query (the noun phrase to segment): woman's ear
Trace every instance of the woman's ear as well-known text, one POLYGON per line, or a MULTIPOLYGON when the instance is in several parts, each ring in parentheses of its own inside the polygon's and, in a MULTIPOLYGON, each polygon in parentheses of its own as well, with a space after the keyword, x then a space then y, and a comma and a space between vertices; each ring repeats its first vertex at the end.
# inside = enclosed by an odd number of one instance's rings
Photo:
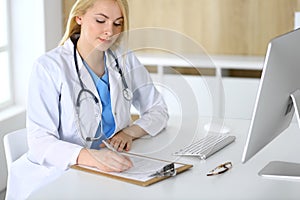
POLYGON ((78 25, 81 25, 82 22, 82 18, 80 16, 76 16, 75 19, 78 25))

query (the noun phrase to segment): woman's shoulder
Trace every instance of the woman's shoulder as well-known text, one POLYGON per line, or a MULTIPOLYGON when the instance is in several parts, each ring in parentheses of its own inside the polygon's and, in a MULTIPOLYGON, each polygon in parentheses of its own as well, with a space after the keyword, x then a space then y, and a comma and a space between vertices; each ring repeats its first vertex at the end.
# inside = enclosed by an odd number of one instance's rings
POLYGON ((72 41, 70 45, 67 40, 67 42, 63 45, 59 46, 49 51, 37 58, 33 65, 33 70, 32 68, 33 73, 42 74, 46 73, 47 74, 51 76, 56 77, 56 79, 59 79, 59 77, 64 77, 69 76, 72 72, 73 62, 72 41))
POLYGON ((70 59, 71 61, 73 59, 72 44, 69 43, 69 41, 65 41, 67 42, 63 45, 58 46, 42 55, 36 60, 36 63, 38 63, 44 66, 63 66, 67 63, 70 63, 70 59))

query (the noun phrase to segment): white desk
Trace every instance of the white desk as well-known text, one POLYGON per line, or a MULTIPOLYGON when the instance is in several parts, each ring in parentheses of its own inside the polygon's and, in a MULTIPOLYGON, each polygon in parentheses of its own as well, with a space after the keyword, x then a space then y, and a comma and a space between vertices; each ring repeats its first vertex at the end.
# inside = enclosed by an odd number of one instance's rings
MULTIPOLYGON (((237 137, 235 142, 221 151, 209 158, 205 161, 201 161, 196 158, 182 158, 177 161, 189 163, 195 165, 190 170, 184 173, 147 187, 143 187, 108 178, 75 170, 69 170, 57 180, 41 189, 32 195, 29 199, 131 199, 227 199, 285 199, 300 199, 300 181, 289 181, 266 179, 257 175, 258 171, 264 167, 270 160, 283 160, 287 161, 300 162, 300 148, 299 144, 300 138, 300 132, 296 124, 292 124, 287 130, 246 164, 241 164, 241 158, 250 120, 226 120, 226 125, 232 128, 232 134, 237 137), (226 161, 231 161, 234 167, 228 172, 224 174, 212 177, 207 177, 206 174, 209 170, 226 161)), ((185 121, 186 126, 175 123, 178 119, 172 117, 170 121, 170 125, 166 131, 159 136, 149 140, 143 139, 135 141, 133 150, 149 154, 150 155, 167 159, 175 158, 169 154, 187 141, 183 136, 185 135, 190 137, 195 135, 191 133, 195 127, 186 125, 197 121, 189 120, 185 121), (162 147, 157 152, 152 150, 158 147, 162 147), (177 135, 176 139, 173 135, 177 135)), ((206 119, 200 119, 198 133, 204 135, 202 125, 209 121, 206 119)))

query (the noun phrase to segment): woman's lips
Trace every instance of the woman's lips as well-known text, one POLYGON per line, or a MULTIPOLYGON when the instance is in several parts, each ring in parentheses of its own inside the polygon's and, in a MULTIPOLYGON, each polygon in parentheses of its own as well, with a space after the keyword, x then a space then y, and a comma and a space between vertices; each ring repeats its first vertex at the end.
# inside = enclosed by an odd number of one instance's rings
POLYGON ((100 38, 98 39, 102 42, 110 42, 110 38, 104 39, 105 38, 100 38))

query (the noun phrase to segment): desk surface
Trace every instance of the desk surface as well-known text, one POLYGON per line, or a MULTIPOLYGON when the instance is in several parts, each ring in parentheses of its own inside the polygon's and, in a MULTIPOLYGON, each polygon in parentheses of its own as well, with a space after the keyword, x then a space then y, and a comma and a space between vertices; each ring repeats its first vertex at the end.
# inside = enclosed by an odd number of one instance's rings
MULTIPOLYGON (((288 129, 254 157, 245 164, 240 163, 244 146, 250 122, 249 120, 243 120, 229 119, 225 121, 227 126, 231 128, 231 134, 236 136, 236 141, 219 152, 209 158, 205 161, 201 161, 196 158, 180 158, 175 161, 183 162, 192 164, 195 166, 184 173, 147 187, 143 187, 108 178, 71 169, 56 180, 33 194, 29 199, 100 199, 134 199, 252 199, 300 199, 300 181, 273 180, 260 177, 256 174, 271 160, 277 160, 293 162, 300 162, 300 158, 297 152, 300 152, 300 148, 299 144, 300 138, 299 129, 296 124, 292 124, 288 129), (233 164, 233 168, 228 172, 224 174, 207 178, 206 173, 218 165, 230 160, 233 164)), ((172 156, 171 152, 185 144, 191 142, 192 138, 200 136, 204 134, 203 125, 209 121, 208 119, 193 120, 189 119, 188 122, 180 123, 185 119, 178 119, 171 117, 169 127, 160 135, 151 139, 147 138, 135 141, 133 151, 156 157, 173 160, 177 157, 172 156), (189 126, 186 124, 193 124, 189 126)))

